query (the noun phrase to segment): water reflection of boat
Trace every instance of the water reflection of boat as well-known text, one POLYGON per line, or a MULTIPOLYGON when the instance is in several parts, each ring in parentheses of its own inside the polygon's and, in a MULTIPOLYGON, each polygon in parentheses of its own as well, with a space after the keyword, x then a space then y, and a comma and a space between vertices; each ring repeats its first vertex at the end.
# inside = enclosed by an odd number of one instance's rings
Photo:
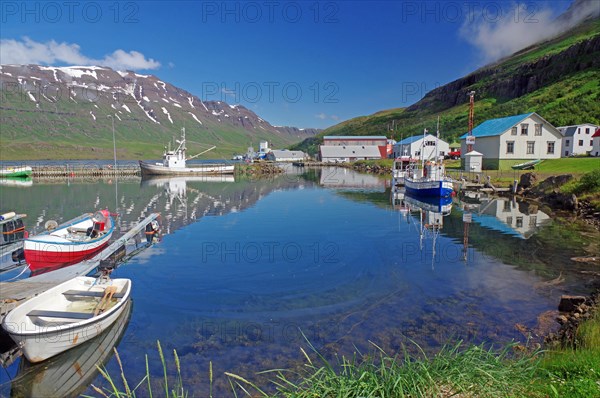
POLYGON ((124 334, 130 319, 132 303, 128 301, 125 305, 122 313, 112 326, 98 336, 75 348, 53 358, 41 364, 33 364, 23 359, 19 366, 19 372, 12 382, 11 396, 16 397, 77 397, 84 391, 95 378, 98 373, 98 366, 104 366, 115 352, 111 349, 117 345, 124 334))
POLYGON ((405 193, 401 202, 398 206, 400 210, 417 216, 412 218, 415 222, 416 227, 419 234, 419 247, 423 251, 426 238, 431 238, 432 242, 432 261, 434 261, 436 256, 436 241, 441 229, 443 228, 443 218, 451 213, 452 205, 452 199, 448 197, 413 197, 409 193, 405 193))
POLYGON ((24 177, 20 178, 0 178, 0 185, 7 186, 25 187, 29 187, 33 185, 33 181, 32 181, 31 177, 24 177))
POLYGON ((417 198, 407 193, 404 198, 405 202, 413 208, 416 207, 429 212, 440 213, 447 216, 450 212, 452 207, 452 198, 448 197, 421 197, 417 198))

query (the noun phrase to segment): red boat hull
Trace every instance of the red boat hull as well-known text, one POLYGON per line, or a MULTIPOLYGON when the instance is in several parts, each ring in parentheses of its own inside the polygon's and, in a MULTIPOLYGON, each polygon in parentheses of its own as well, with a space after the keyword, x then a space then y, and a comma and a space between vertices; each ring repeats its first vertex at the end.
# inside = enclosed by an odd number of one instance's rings
POLYGON ((103 249, 108 245, 108 240, 101 245, 91 249, 77 252, 75 247, 66 247, 61 251, 49 251, 25 250, 25 259, 32 271, 36 271, 49 269, 60 268, 80 262, 91 257, 103 249))

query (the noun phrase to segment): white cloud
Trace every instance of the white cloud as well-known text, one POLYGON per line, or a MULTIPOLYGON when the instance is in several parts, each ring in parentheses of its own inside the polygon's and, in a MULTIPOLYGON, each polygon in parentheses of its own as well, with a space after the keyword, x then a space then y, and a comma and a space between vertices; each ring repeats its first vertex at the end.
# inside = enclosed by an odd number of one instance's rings
POLYGON ((5 64, 42 64, 49 65, 62 64, 84 66, 105 66, 117 69, 126 69, 137 70, 156 69, 161 66, 160 62, 150 58, 147 59, 143 54, 137 51, 126 51, 119 49, 101 59, 95 59, 88 57, 81 53, 81 49, 78 44, 65 42, 59 43, 53 40, 45 42, 37 42, 25 36, 21 41, 13 39, 4 39, 0 40, 0 63, 5 64))
POLYGON ((459 34, 466 40, 480 50, 483 61, 488 62, 494 61, 541 41, 555 36, 575 26, 592 13, 598 13, 598 0, 578 0, 576 6, 562 17, 556 19, 551 9, 538 4, 532 10, 532 3, 524 4, 514 4, 510 10, 503 12, 501 18, 488 18, 482 17, 476 20, 466 19, 459 34))
POLYGON ((336 121, 340 120, 339 116, 335 115, 328 115, 324 113, 320 113, 314 116, 317 117, 315 118, 322 120, 330 119, 336 121))

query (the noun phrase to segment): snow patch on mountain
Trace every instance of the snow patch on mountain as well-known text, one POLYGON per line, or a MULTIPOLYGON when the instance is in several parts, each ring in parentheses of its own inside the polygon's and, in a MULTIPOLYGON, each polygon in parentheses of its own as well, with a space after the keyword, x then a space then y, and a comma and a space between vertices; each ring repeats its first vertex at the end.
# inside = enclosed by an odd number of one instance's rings
POLYGON ((171 123, 172 125, 173 123, 173 121, 170 114, 166 108, 164 107, 162 107, 162 109, 163 113, 167 115, 168 118, 171 123))
POLYGON ((196 115, 191 112, 188 112, 194 119, 196 121, 200 124, 202 125, 202 123, 196 116, 196 115))

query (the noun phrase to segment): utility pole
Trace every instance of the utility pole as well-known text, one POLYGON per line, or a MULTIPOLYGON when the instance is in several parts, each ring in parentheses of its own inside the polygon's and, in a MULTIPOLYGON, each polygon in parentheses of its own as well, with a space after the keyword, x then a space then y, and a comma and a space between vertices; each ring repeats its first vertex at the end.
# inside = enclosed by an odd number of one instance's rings
POLYGON ((468 135, 466 139, 467 147, 467 153, 468 153, 474 150, 473 149, 474 138, 472 134, 473 127, 474 123, 474 101, 475 91, 472 91, 468 94, 470 98, 469 111, 469 122, 468 120, 469 126, 468 135))

